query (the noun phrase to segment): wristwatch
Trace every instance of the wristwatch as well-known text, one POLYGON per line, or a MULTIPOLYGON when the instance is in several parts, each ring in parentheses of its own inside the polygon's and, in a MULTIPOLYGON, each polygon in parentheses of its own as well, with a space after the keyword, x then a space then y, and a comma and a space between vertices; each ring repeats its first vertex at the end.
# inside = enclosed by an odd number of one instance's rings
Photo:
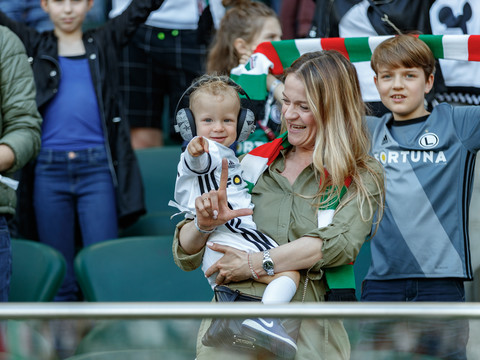
POLYGON ((274 274, 274 263, 271 257, 268 250, 265 250, 263 253, 263 268, 267 273, 268 275, 273 276, 274 274))

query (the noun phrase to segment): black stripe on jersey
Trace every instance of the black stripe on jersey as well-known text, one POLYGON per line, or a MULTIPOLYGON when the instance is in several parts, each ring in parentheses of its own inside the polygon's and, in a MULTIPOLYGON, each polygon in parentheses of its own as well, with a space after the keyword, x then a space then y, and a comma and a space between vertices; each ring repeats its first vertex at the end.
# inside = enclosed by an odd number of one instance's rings
MULTIPOLYGON (((240 218, 234 218, 229 222, 224 225, 233 233, 238 233, 242 235, 244 239, 250 242, 256 246, 260 251, 273 248, 274 246, 271 242, 269 238, 259 231, 252 229, 246 229, 241 227, 242 222, 240 218)), ((203 175, 198 177, 201 194, 207 192, 213 189, 218 190, 219 186, 215 178, 214 173, 215 169, 208 174, 203 175)), ((229 202, 228 207, 232 210, 234 209, 229 202)))
POLYGON ((202 180, 203 180, 203 177, 202 176, 198 176, 197 178, 199 187, 200 189, 200 194, 204 194, 205 192, 205 187, 202 180))
POLYGON ((217 190, 218 186, 215 179, 214 173, 216 169, 215 167, 210 173, 202 175, 197 177, 198 183, 200 189, 200 193, 202 194, 208 192, 213 189, 217 190))
POLYGON ((470 201, 469 194, 471 194, 470 190, 473 185, 474 172, 476 157, 476 155, 470 152, 467 152, 464 171, 464 177, 465 181, 462 190, 462 204, 463 232, 464 236, 465 262, 466 273, 467 279, 472 280, 473 278, 473 272, 471 260, 471 256, 469 234, 469 209, 470 201))
POLYGON ((184 158, 184 162, 186 167, 192 172, 196 174, 203 175, 201 174, 206 174, 209 170, 211 166, 212 162, 211 155, 208 153, 207 152, 208 158, 208 165, 205 170, 205 171, 198 172, 190 168, 187 161, 186 162, 186 158, 184 158))
POLYGON ((211 182, 213 186, 214 189, 217 190, 219 189, 219 185, 217 183, 215 178, 214 173, 216 169, 217 168, 213 169, 211 173, 210 174, 211 182))
POLYGON ((270 241, 264 234, 257 230, 252 229, 248 229, 241 227, 241 219, 236 218, 229 222, 225 224, 228 229, 232 232, 241 234, 244 239, 253 244, 261 251, 268 249, 270 249, 274 247, 270 241))

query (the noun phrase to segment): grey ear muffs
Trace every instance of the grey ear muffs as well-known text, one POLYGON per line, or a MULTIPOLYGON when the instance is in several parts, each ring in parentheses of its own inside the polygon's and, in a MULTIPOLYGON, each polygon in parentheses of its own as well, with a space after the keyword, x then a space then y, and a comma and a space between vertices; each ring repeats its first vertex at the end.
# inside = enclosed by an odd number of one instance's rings
POLYGON ((182 108, 177 112, 176 117, 175 131, 180 134, 182 138, 186 141, 190 141, 196 133, 196 127, 194 119, 193 114, 189 108, 182 108))
MULTIPOLYGON (((201 80, 193 83, 182 95, 177 105, 174 129, 185 141, 189 141, 196 136, 196 129, 195 120, 193 114, 189 108, 180 108, 181 102, 200 86, 202 81, 201 80)), ((246 140, 255 130, 255 116, 252 110, 242 107, 240 110, 237 121, 237 141, 241 142, 246 140)), ((245 96, 250 102, 250 99, 244 90, 230 78, 226 78, 225 80, 227 84, 233 87, 241 95, 245 96)))

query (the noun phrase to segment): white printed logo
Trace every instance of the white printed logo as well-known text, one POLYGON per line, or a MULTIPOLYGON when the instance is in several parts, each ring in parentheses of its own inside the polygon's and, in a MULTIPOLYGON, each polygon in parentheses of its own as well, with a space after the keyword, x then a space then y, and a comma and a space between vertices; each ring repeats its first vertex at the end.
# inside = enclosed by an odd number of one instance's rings
POLYGON ((437 135, 433 133, 426 133, 420 137, 419 141, 418 141, 420 146, 426 149, 430 149, 436 147, 439 142, 439 139, 437 135))
POLYGON ((273 327, 274 324, 273 321, 268 322, 261 318, 259 318, 259 319, 263 325, 264 325, 269 328, 273 327))

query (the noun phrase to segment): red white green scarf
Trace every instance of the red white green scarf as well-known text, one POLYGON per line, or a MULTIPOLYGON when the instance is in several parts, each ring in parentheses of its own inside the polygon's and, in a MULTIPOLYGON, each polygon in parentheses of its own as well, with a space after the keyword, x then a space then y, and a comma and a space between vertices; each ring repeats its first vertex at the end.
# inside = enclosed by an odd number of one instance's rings
MULTIPOLYGON (((286 131, 274 140, 258 147, 254 149, 244 156, 241 162, 243 173, 243 177, 247 184, 250 193, 260 176, 277 157, 280 153, 280 151, 291 146, 288 140, 288 134, 286 131)), ((353 263, 332 268, 324 268, 327 284, 332 294, 337 289, 351 289, 355 292, 355 278, 354 277, 353 263)), ((320 207, 318 213, 318 227, 324 227, 331 223, 335 210, 338 205, 341 198, 346 192, 351 182, 351 178, 347 178, 343 187, 340 192, 340 196, 333 199, 326 204, 320 207)), ((334 296, 330 296, 330 300, 336 300, 353 301, 351 291, 346 297, 341 295, 334 296)))

